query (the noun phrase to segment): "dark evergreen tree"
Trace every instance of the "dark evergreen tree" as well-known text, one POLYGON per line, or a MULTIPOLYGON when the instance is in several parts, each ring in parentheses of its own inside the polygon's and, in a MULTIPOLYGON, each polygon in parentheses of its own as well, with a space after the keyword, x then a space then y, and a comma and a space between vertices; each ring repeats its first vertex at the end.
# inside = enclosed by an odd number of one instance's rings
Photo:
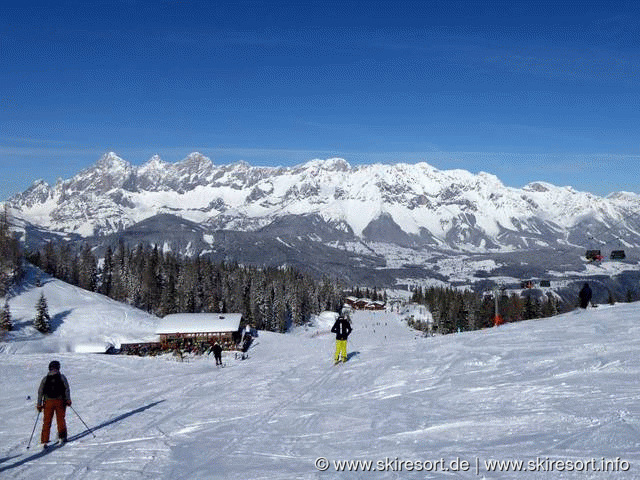
POLYGON ((122 241, 120 241, 113 257, 113 270, 112 277, 111 298, 115 299, 115 300, 124 302, 128 299, 127 287, 128 265, 127 260, 129 257, 128 249, 122 241))
POLYGON ((0 312, 0 329, 5 331, 9 331, 13 330, 13 324, 11 316, 10 308, 8 302, 5 302, 4 306, 0 312))
POLYGON ((164 316, 169 314, 178 313, 176 281, 178 269, 177 261, 173 255, 167 255, 162 262, 161 266, 160 281, 161 285, 160 304, 157 310, 157 314, 160 316, 164 316))
POLYGON ((493 296, 484 296, 481 301, 478 310, 476 314, 476 319, 475 324, 477 329, 488 328, 494 326, 495 306, 495 300, 493 296))
POLYGON ((141 296, 140 307, 145 310, 150 311, 154 311, 159 304, 162 292, 162 288, 160 270, 160 256, 157 246, 151 251, 145 250, 142 258, 141 279, 141 296))
POLYGON ((48 310, 48 306, 46 298, 43 293, 42 293, 37 303, 36 308, 36 315, 34 321, 34 326, 39 332, 44 333, 50 333, 51 329, 50 318, 48 310))
POLYGON ((630 303, 634 301, 635 299, 634 291, 630 289, 627 289, 626 295, 625 299, 627 303, 630 303))
POLYGON ((555 298, 554 298, 552 294, 548 293, 547 298, 542 307, 542 317, 549 317, 554 316, 558 314, 557 302, 555 298))
POLYGON ((95 291, 97 284, 97 261, 93 254, 89 245, 85 244, 82 249, 80 256, 79 261, 75 262, 78 266, 78 286, 86 290, 95 291))
POLYGON ((541 307, 540 303, 538 299, 531 296, 526 296, 524 303, 522 316, 523 320, 535 319, 541 317, 541 307))
POLYGON ((40 265, 44 272, 50 275, 58 277, 58 270, 56 267, 58 261, 55 249, 53 242, 47 242, 44 247, 44 248, 40 257, 41 265, 40 265))
POLYGON ((457 305, 454 320, 454 331, 460 332, 466 330, 470 322, 469 317, 469 310, 465 302, 464 296, 460 296, 457 301, 457 305))
POLYGON ((22 251, 20 247, 20 243, 16 237, 11 231, 7 207, 0 215, 0 295, 4 295, 11 284, 22 275, 22 251))
MULTIPOLYGON (((516 322, 524 319, 524 312, 523 314, 525 300, 518 294, 513 293, 509 296, 501 294, 499 312, 505 322, 516 322)), ((536 315, 535 309, 532 309, 532 315, 536 315)))
POLYGON ((113 277, 114 267, 113 255, 113 251, 109 245, 106 250, 103 264, 100 277, 100 283, 99 292, 107 296, 112 296, 113 277))

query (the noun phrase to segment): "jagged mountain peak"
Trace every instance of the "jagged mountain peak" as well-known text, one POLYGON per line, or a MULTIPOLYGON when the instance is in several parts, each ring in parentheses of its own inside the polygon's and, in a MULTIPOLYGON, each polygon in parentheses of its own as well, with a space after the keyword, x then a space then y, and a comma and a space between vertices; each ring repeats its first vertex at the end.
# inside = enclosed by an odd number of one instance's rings
POLYGON ((624 191, 620 191, 618 192, 613 192, 607 196, 608 199, 628 201, 631 202, 638 202, 640 199, 640 195, 636 193, 624 191))
POLYGON ((298 166, 297 169, 302 170, 307 170, 320 169, 324 170, 331 171, 347 172, 352 170, 352 166, 345 160, 341 158, 330 158, 325 160, 319 159, 311 160, 303 164, 298 166))
POLYGON ((119 170, 128 170, 132 167, 130 163, 124 160, 120 157, 114 152, 108 152, 99 159, 96 163, 92 169, 96 169, 112 171, 119 170))
POLYGON ((155 154, 143 165, 146 165, 163 166, 167 164, 167 162, 164 162, 159 154, 155 154))
POLYGON ((178 162, 176 165, 184 167, 191 170, 196 170, 209 169, 213 166, 213 162, 209 158, 202 154, 198 152, 193 152, 184 159, 178 162))
POLYGON ((23 204, 25 207, 30 208, 40 204, 43 204, 49 200, 52 193, 52 189, 50 185, 42 179, 38 179, 31 184, 25 191, 14 196, 12 200, 8 204, 23 204))

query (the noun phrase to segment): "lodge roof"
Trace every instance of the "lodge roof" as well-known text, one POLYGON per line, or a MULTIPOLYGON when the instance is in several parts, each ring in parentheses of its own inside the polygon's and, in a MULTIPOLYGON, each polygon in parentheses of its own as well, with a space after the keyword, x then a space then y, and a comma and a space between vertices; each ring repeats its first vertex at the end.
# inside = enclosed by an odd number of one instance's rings
POLYGON ((156 334, 193 333, 225 333, 238 331, 241 322, 242 314, 238 313, 227 313, 223 314, 217 313, 181 313, 177 314, 171 314, 162 318, 156 330, 156 334))

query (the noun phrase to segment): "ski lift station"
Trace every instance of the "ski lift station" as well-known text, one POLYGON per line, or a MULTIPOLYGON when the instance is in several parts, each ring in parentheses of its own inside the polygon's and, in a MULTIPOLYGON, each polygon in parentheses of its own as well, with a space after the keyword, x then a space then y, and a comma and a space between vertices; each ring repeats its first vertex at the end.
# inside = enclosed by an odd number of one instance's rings
POLYGON ((190 339, 196 342, 210 342, 214 341, 227 342, 232 342, 239 331, 242 318, 242 314, 238 313, 179 313, 165 316, 158 325, 156 332, 159 336, 162 343, 170 342, 176 340, 190 339))

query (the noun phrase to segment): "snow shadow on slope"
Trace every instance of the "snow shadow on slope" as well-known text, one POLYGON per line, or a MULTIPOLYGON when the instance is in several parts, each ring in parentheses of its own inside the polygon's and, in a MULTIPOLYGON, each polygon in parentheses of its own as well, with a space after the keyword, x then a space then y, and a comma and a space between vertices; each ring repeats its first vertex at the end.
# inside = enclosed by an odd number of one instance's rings
POLYGON ((65 318, 69 316, 73 311, 74 310, 66 310, 56 314, 52 317, 50 321, 51 333, 55 332, 62 324, 64 322, 65 318))
MULTIPOLYGON (((43 449, 32 455, 10 465, 4 467, 0 467, 0 473, 23 465, 43 457, 52 452, 56 448, 50 448, 48 449, 43 449)), ((19 455, 12 457, 7 458, 9 459, 19 457, 19 455)))
POLYGON ((43 287, 44 285, 53 281, 54 279, 48 275, 41 272, 35 267, 29 264, 25 265, 25 273, 23 278, 18 282, 9 288, 9 298, 19 296, 34 289, 43 287))
POLYGON ((166 400, 160 400, 147 405, 125 413, 118 416, 95 427, 86 430, 69 438, 69 442, 77 440, 96 432, 96 431, 111 425, 119 422, 133 415, 140 413, 157 405, 164 402, 166 400))
MULTIPOLYGON (((69 437, 68 441, 71 442, 75 441, 92 434, 96 431, 119 422, 129 417, 142 412, 164 402, 166 400, 160 400, 120 415, 93 428, 89 428, 82 432, 73 436, 69 437)), ((0 473, 11 469, 16 468, 48 455, 48 454, 60 447, 52 447, 48 449, 39 451, 38 452, 12 464, 0 468, 0 473)), ((8 457, 0 459, 0 463, 19 457, 19 456, 8 457)))
MULTIPOLYGON (((13 458, 17 458, 21 455, 13 455, 11 456, 0 458, 0 464, 1 464, 10 460, 15 459, 13 458)), ((1 471, 2 471, 1 467, 0 470, 1 471)))

